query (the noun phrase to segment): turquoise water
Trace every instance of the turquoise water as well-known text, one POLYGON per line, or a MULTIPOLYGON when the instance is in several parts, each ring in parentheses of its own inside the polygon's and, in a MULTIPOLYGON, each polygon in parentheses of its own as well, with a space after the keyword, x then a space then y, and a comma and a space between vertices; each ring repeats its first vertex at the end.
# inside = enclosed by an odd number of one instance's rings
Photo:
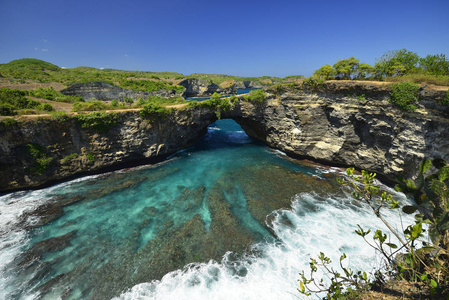
MULTIPOLYGON (((363 243, 348 239, 348 234, 357 223, 366 222, 381 227, 368 208, 354 203, 335 182, 336 170, 301 164, 249 138, 233 120, 220 120, 210 126, 207 134, 193 146, 177 153, 162 163, 79 179, 39 191, 19 192, 0 197, 0 210, 2 217, 0 236, 0 299, 110 299, 114 297, 125 299, 265 299, 296 297, 296 282, 299 270, 307 268, 308 257, 323 250, 336 257, 342 251, 356 254, 355 265, 364 266, 375 259, 375 254, 363 243), (25 219, 22 215, 46 203, 66 203, 40 217, 30 214, 25 219)), ((395 195, 402 201, 407 201, 400 195, 395 195)))

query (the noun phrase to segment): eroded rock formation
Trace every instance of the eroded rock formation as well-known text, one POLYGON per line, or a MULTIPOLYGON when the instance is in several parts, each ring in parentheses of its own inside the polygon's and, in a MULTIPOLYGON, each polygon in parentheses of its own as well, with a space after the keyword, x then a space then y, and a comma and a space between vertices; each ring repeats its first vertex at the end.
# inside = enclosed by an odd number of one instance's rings
MULTIPOLYGON (((439 104, 447 91, 422 87, 417 111, 403 112, 388 102, 389 88, 380 84, 328 82, 316 91, 291 91, 278 95, 270 94, 266 103, 256 104, 242 100, 230 112, 222 112, 222 118, 232 118, 240 124, 247 134, 287 153, 317 160, 332 165, 353 166, 374 171, 393 181, 397 175, 412 177, 424 157, 449 159, 449 107, 439 104)), ((62 121, 46 119, 30 120, 11 125, 0 123, 0 191, 34 187, 80 174, 99 172, 108 168, 118 168, 127 163, 140 164, 152 159, 162 158, 192 144, 204 134, 208 125, 217 120, 214 109, 196 107, 176 111, 170 116, 149 121, 141 118, 138 112, 129 111, 119 114, 119 121, 105 133, 99 133, 92 129, 84 128, 73 119, 62 121), (40 145, 44 151, 40 157, 32 156, 28 148, 30 144, 40 145), (36 172, 39 159, 49 159, 50 163, 47 169, 36 172)))
POLYGON ((237 89, 235 84, 231 84, 230 86, 226 87, 222 87, 216 84, 209 80, 193 79, 188 79, 181 81, 178 85, 185 87, 186 89, 184 93, 185 97, 194 97, 209 96, 215 93, 226 94, 237 94, 237 89))
POLYGON ((149 93, 148 92, 134 91, 126 89, 116 86, 112 84, 101 82, 92 82, 84 84, 75 84, 61 91, 65 95, 79 95, 88 101, 96 99, 97 100, 110 101, 115 99, 121 101, 126 97, 136 100, 140 98, 146 98, 149 96, 156 96, 169 98, 181 96, 181 94, 177 94, 174 90, 162 90, 149 93))

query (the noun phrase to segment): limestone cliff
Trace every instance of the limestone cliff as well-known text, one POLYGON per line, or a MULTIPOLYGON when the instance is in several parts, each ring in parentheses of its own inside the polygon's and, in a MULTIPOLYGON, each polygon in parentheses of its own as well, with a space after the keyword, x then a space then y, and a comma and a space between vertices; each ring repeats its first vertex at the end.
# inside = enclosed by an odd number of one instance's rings
POLYGON ((424 157, 449 159, 449 107, 439 104, 446 92, 423 87, 420 91, 419 109, 415 111, 403 112, 388 102, 390 88, 379 84, 328 82, 317 91, 303 91, 287 92, 279 96, 271 95, 267 103, 258 105, 242 101, 228 116, 235 119, 249 135, 265 142, 271 147, 293 154, 321 161, 333 165, 337 164, 371 170, 392 179, 399 174, 409 177, 415 174, 418 166, 424 157))
POLYGON ((226 94, 236 94, 237 90, 235 84, 228 87, 224 88, 216 84, 209 80, 193 79, 188 79, 181 81, 178 85, 182 86, 186 88, 185 93, 184 92, 185 97, 196 97, 209 96, 215 93, 226 94))
POLYGON ((6 190, 35 187, 52 182, 61 180, 77 174, 87 174, 124 166, 128 163, 141 164, 157 158, 161 158, 187 147, 205 134, 208 125, 216 119, 213 111, 197 108, 174 111, 169 117, 161 119, 145 120, 140 117, 138 112, 134 111, 119 113, 117 123, 106 132, 100 133, 91 128, 83 128, 74 118, 63 121, 48 119, 30 120, 7 126, 0 122, 0 150, 2 154, 0 158, 0 190, 6 190))
POLYGON ((146 98, 149 96, 157 96, 169 98, 181 96, 181 94, 177 94, 174 90, 164 90, 152 92, 151 93, 138 91, 134 91, 126 89, 116 86, 112 84, 101 82, 91 82, 84 84, 75 84, 61 91, 65 95, 79 95, 88 101, 93 99, 107 101, 113 100, 117 100, 122 101, 126 97, 136 100, 140 98, 146 98))
MULTIPOLYGON (((221 113, 222 118, 232 118, 240 124, 247 134, 287 153, 320 161, 332 165, 354 166, 358 168, 374 171, 391 180, 400 174, 406 177, 412 177, 424 157, 449 159, 449 107, 439 104, 447 91, 421 87, 417 111, 403 112, 387 101, 391 90, 387 85, 351 82, 328 82, 318 88, 287 91, 280 95, 270 94, 266 103, 256 104, 242 100, 230 111, 221 113)), ((141 164, 153 159, 162 158, 192 144, 204 134, 208 125, 216 120, 215 110, 201 107, 194 107, 176 111, 167 117, 144 121, 136 111, 119 113, 118 121, 107 132, 101 133, 89 128, 84 128, 73 118, 63 121, 44 119, 29 120, 10 125, 0 122, 0 191, 33 187, 68 178, 72 176, 122 167, 126 164, 141 164)))
POLYGON ((236 81, 235 84, 237 89, 241 89, 256 88, 262 88, 263 86, 257 81, 236 81))

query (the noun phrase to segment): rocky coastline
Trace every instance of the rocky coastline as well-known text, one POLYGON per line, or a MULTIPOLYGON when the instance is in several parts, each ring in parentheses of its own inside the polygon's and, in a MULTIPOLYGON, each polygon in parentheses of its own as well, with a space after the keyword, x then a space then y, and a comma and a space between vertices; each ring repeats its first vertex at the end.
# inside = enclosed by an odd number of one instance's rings
MULTIPOLYGON (((397 176, 412 177, 424 157, 449 159, 449 107, 439 104, 446 91, 424 87, 420 91, 420 100, 416 111, 402 111, 388 102, 390 90, 387 85, 351 82, 327 82, 317 90, 289 90, 280 95, 269 94, 266 103, 257 104, 246 101, 242 98, 231 111, 221 113, 221 117, 233 119, 240 124, 248 135, 264 142, 269 146, 295 156, 310 159, 331 165, 354 166, 359 169, 367 169, 394 181, 397 176)), ((10 125, 0 124, 0 191, 5 192, 20 189, 38 188, 48 183, 67 179, 77 175, 93 173, 130 164, 136 165, 156 159, 161 159, 192 144, 206 132, 208 125, 217 120, 214 108, 191 107, 175 111, 167 117, 145 120, 135 111, 118 112, 118 122, 106 132, 101 133, 89 128, 84 128, 72 118, 64 121, 41 118, 23 121, 10 125), (50 160, 49 168, 37 172, 35 167, 39 159, 50 160), (43 154, 37 157, 30 154, 29 145, 39 146, 43 154)))

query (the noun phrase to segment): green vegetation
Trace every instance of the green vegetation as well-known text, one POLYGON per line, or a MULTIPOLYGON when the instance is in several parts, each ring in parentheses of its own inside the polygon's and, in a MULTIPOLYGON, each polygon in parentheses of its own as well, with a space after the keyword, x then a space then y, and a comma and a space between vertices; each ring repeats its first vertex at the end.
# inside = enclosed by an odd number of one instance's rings
POLYGON ((86 155, 87 160, 88 158, 88 163, 90 164, 94 164, 94 163, 96 159, 95 155, 91 152, 88 152, 86 155))
POLYGON ((74 117, 79 124, 80 122, 82 128, 89 128, 94 130, 99 133, 105 133, 109 131, 111 127, 112 127, 119 121, 119 117, 116 113, 96 112, 92 112, 88 114, 81 114, 74 117))
POLYGON ((119 83, 120 86, 127 89, 141 91, 146 92, 150 92, 164 90, 173 90, 177 93, 181 93, 183 92, 185 88, 181 86, 175 86, 171 84, 173 83, 168 83, 164 81, 142 80, 133 80, 121 79, 119 83))
POLYGON ((69 119, 69 115, 65 112, 61 111, 52 111, 51 114, 51 119, 53 120, 64 121, 69 119))
POLYGON ((313 77, 309 77, 304 80, 299 88, 305 90, 316 91, 324 85, 324 80, 322 79, 317 78, 313 77))
POLYGON ((111 105, 107 105, 106 102, 93 100, 94 101, 82 102, 77 102, 73 104, 72 110, 73 112, 86 111, 102 111, 108 109, 112 109, 116 108, 111 105))
POLYGON ((197 101, 191 101, 189 102, 188 107, 202 107, 215 110, 215 113, 218 119, 222 118, 221 117, 222 112, 230 111, 235 105, 239 100, 239 98, 238 98, 234 95, 230 97, 221 97, 223 96, 217 93, 214 93, 211 97, 210 99, 203 101, 199 102, 197 101))
POLYGON ((418 83, 425 83, 443 85, 449 85, 449 63, 444 54, 431 55, 421 58, 415 53, 404 49, 389 51, 377 58, 374 66, 361 62, 354 57, 339 60, 333 66, 327 65, 323 66, 314 72, 314 77, 326 80, 336 79, 355 80, 374 80, 397 81, 406 81, 418 83))
POLYGON ((328 80, 333 79, 336 74, 336 70, 331 66, 328 64, 324 66, 323 66, 317 70, 313 73, 314 77, 316 77, 320 79, 328 80))
POLYGON ((148 120, 157 119, 161 118, 166 117, 171 114, 174 110, 172 109, 168 109, 161 105, 157 103, 150 102, 146 104, 145 104, 142 109, 139 113, 142 118, 148 120))
POLYGON ((72 154, 65 156, 62 160, 63 163, 66 163, 77 158, 78 158, 79 154, 77 153, 72 153, 72 154))
POLYGON ((48 112, 53 110, 53 108, 50 104, 46 103, 42 103, 38 101, 33 100, 26 97, 27 93, 26 91, 23 91, 5 88, 0 88, 0 115, 5 116, 12 116, 17 114, 19 110, 28 109, 32 109, 40 111, 44 111, 48 112))
MULTIPOLYGON (((415 214, 415 223, 408 226, 400 232, 392 227, 382 216, 381 210, 385 208, 398 209, 400 205, 393 199, 391 194, 384 192, 380 195, 380 187, 376 185, 374 179, 377 174, 362 171, 362 176, 354 176, 354 169, 347 169, 347 173, 354 198, 369 205, 376 216, 381 219, 388 229, 390 233, 385 233, 380 230, 375 230, 372 243, 366 239, 372 230, 365 230, 358 224, 359 229, 355 231, 362 238, 382 256, 387 266, 387 270, 376 269, 371 272, 373 279, 369 279, 366 272, 360 271, 356 273, 341 264, 347 255, 342 254, 339 266, 341 273, 330 266, 332 262, 322 252, 317 260, 312 259, 310 277, 302 270, 301 275, 299 293, 307 294, 325 292, 328 299, 356 299, 359 293, 369 289, 374 286, 382 286, 386 280, 391 278, 413 282, 421 282, 426 285, 430 295, 426 296, 441 300, 449 296, 449 180, 449 167, 444 159, 426 159, 420 164, 418 176, 415 181, 401 179, 402 184, 395 186, 396 190, 405 192, 413 196, 418 206, 402 206, 403 213, 412 214, 419 210, 425 214, 415 214), (321 279, 314 278, 315 274, 319 268, 325 272, 325 276, 330 279, 330 283, 326 283, 321 279), (428 233, 430 240, 423 239, 426 231, 424 223, 429 225, 428 233), (392 233, 397 239, 399 244, 391 243, 389 237, 392 233), (400 250, 406 252, 398 254, 400 250)), ((344 179, 339 179, 340 184, 344 184, 344 179)))
POLYGON ((12 118, 6 118, 1 121, 5 126, 11 126, 16 124, 19 123, 18 121, 12 118))
POLYGON ((146 100, 142 98, 138 99, 136 103, 136 106, 142 106, 146 104, 147 103, 153 103, 161 105, 179 104, 186 103, 188 102, 183 98, 181 97, 168 98, 156 96, 148 96, 146 100))
POLYGON ((448 106, 449 106, 449 89, 446 93, 444 98, 441 102, 441 104, 448 106))
POLYGON ((27 144, 26 149, 27 153, 34 159, 34 165, 26 170, 29 172, 35 174, 41 174, 49 168, 51 163, 54 159, 51 157, 47 156, 45 148, 35 143, 30 143, 32 144, 27 144))
POLYGON ((407 82, 402 82, 394 85, 390 97, 390 102, 398 106, 400 109, 405 111, 412 110, 412 111, 418 108, 412 104, 418 100, 418 92, 419 86, 415 84, 407 82))
POLYGON ((84 102, 84 100, 81 96, 77 95, 67 96, 58 91, 54 90, 52 87, 48 88, 45 88, 39 87, 35 90, 32 90, 28 91, 28 95, 31 96, 38 98, 45 99, 53 101, 70 103, 77 102, 84 102))
POLYGON ((265 102, 267 98, 267 94, 261 89, 257 89, 259 90, 254 90, 250 91, 249 95, 245 96, 244 97, 245 100, 251 102, 258 104, 264 103, 265 102))

